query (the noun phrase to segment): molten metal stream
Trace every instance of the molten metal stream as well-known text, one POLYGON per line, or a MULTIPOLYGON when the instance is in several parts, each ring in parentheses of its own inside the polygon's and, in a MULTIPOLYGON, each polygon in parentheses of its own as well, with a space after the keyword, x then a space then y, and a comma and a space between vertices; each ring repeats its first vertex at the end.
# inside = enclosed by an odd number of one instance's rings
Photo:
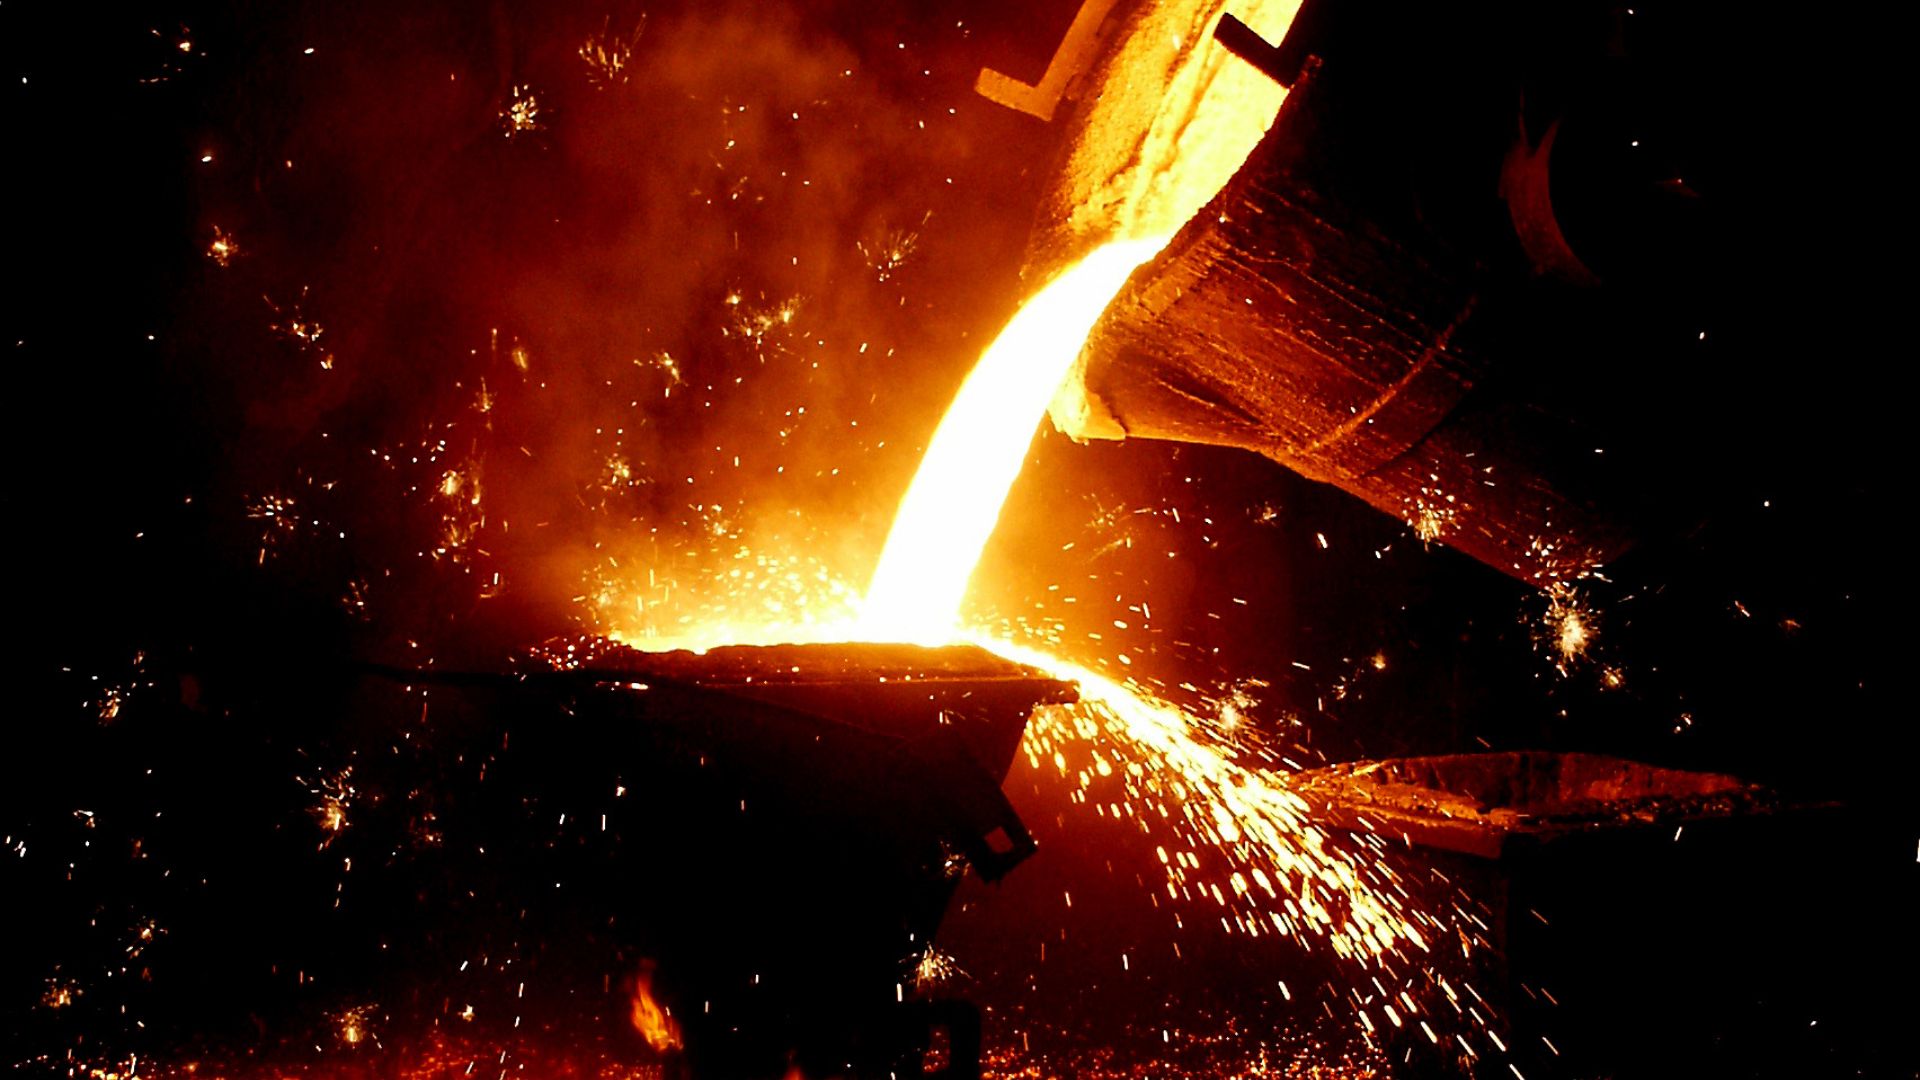
POLYGON ((869 639, 937 644, 953 639, 967 586, 1022 466, 1036 426, 1098 318, 1134 270, 1159 252, 1169 237, 1108 243, 1056 278, 1024 305, 980 359, 939 425, 898 512, 863 606, 858 632, 869 639))

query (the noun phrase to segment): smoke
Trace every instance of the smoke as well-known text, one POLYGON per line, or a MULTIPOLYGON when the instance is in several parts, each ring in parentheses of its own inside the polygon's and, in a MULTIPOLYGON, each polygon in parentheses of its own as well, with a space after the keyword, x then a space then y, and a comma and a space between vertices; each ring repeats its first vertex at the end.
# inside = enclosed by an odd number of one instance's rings
POLYGON ((210 146, 209 176, 194 187, 197 246, 164 344, 212 461, 204 487, 226 571, 244 563, 314 605, 332 604, 375 649, 480 649, 565 629, 614 601, 670 621, 724 602, 744 565, 781 567, 838 589, 861 586, 937 412, 1020 291, 1015 272, 1049 131, 973 97, 969 82, 995 45, 975 41, 966 11, 881 12, 834 5, 495 5, 307 7, 272 19, 250 9, 212 15, 191 32, 207 56, 176 88, 182 129, 210 146))

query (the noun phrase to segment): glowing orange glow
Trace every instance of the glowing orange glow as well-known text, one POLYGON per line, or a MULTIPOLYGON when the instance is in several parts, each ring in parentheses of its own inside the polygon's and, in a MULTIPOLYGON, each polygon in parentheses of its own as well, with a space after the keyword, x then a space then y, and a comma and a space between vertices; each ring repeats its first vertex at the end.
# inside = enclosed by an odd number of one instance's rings
POLYGON ((873 639, 935 643, 951 638, 967 584, 999 517, 1000 509, 1020 471, 1039 418, 1095 322, 1134 269, 1157 253, 1166 243, 1165 237, 1108 244, 1057 278, 1024 305, 981 358, 938 427, 898 513, 867 595, 859 630, 873 639))
POLYGON ((652 967, 647 964, 633 978, 629 1018, 634 1028, 642 1035, 653 1050, 663 1053, 681 1048, 683 1044, 680 1026, 668 1010, 655 999, 652 992, 652 967))

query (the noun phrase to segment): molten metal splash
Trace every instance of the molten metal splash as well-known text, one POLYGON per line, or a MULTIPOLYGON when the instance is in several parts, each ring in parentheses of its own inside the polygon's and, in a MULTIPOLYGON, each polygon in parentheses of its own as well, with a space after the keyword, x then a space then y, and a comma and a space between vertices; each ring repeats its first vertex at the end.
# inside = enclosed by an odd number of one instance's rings
POLYGON ((897 515, 866 598, 858 630, 865 638, 933 644, 952 640, 965 590, 1022 466, 1037 423, 1098 318, 1133 271, 1165 247, 1165 236, 1108 244, 1062 274, 1026 303, 982 356, 939 425, 897 515))

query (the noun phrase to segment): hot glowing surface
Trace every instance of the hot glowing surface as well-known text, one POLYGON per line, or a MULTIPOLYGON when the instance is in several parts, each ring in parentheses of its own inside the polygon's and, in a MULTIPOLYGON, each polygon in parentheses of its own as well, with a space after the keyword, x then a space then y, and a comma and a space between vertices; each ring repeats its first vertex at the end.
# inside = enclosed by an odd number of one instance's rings
POLYGON ((1132 272, 1164 247, 1166 237, 1117 242, 1104 247, 1063 273, 1026 303, 981 357, 939 425, 897 515, 867 595, 859 627, 860 635, 871 639, 933 643, 951 640, 969 579, 999 519, 1000 509, 1021 469, 1037 422, 1098 318, 1132 272))

